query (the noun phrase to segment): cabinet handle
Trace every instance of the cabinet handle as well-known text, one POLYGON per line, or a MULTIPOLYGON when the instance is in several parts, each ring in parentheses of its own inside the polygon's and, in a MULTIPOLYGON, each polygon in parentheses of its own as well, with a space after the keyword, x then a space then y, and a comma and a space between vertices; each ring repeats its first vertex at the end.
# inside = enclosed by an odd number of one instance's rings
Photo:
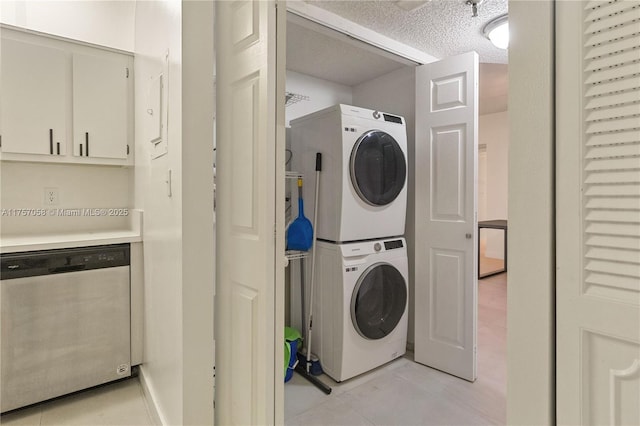
POLYGON ((50 150, 50 154, 53 154, 53 129, 49 129, 49 138, 50 150))
POLYGON ((81 143, 79 146, 80 152, 80 156, 83 156, 83 146, 81 143))
POLYGON ((57 145, 57 155, 60 155, 60 142, 58 142, 57 145))
POLYGON ((87 131, 85 134, 86 152, 86 156, 89 156, 89 134, 87 131))

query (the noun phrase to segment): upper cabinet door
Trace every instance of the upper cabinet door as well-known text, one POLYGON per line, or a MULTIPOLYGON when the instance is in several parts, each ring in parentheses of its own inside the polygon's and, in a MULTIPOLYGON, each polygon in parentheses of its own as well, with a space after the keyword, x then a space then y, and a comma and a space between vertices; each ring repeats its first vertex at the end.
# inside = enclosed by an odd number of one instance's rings
POLYGON ((0 98, 0 117, 2 117, 2 151, 6 153, 37 154, 64 154, 67 137, 66 113, 68 106, 68 63, 67 54, 62 50, 3 38, 1 48, 2 53, 0 90, 2 94, 0 98))
POLYGON ((124 56, 96 56, 74 53, 73 58, 73 112, 74 134, 74 155, 79 156, 114 159, 127 159, 128 155, 128 58, 124 56))

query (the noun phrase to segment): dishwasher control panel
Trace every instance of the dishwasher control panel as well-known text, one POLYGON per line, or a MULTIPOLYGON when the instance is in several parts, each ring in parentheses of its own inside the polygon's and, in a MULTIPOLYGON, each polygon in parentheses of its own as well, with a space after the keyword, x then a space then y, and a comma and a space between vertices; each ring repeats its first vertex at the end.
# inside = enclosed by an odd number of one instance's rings
POLYGON ((0 255, 0 275, 2 280, 80 271, 107 268, 130 265, 130 244, 111 245, 50 250, 4 254, 0 255))

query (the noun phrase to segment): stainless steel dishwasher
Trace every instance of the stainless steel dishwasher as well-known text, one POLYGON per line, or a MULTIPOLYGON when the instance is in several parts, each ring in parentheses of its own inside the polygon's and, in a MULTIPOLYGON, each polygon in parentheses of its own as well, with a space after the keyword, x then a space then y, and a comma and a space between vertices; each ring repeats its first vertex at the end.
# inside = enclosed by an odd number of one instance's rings
POLYGON ((0 255, 1 355, 1 370, 0 403, 2 413, 11 410, 117 379, 130 375, 130 244, 114 245, 6 254, 0 255))

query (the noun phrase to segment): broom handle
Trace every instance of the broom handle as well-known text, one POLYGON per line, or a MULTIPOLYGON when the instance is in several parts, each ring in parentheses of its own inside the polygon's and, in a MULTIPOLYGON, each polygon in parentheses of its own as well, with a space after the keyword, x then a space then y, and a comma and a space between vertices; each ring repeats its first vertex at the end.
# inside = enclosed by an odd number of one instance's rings
POLYGON ((308 374, 310 372, 311 358, 312 328, 313 316, 312 318, 314 293, 315 275, 316 245, 317 217, 318 211, 319 186, 322 157, 322 153, 316 153, 316 177, 315 194, 314 211, 313 228, 311 269, 309 305, 309 318, 307 326, 307 349, 306 370, 308 374))
MULTIPOLYGON (((305 307, 306 298, 305 295, 305 259, 301 257, 300 262, 300 289, 301 295, 300 293, 301 303, 301 316, 300 320, 301 320, 300 324, 304 324, 306 320, 305 307)), ((307 341, 306 330, 307 332, 306 326, 303 326, 303 341, 305 345, 307 341)))

